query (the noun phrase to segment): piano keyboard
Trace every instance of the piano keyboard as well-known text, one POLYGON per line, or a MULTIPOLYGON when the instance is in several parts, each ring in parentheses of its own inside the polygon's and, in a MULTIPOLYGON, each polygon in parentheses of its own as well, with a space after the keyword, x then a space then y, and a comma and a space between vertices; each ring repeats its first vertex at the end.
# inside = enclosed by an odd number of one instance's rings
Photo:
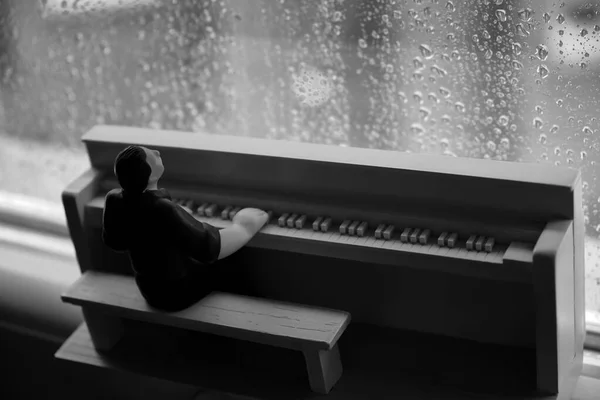
MULTIPOLYGON (((442 232, 436 235, 428 229, 416 227, 399 227, 389 224, 381 224, 371 227, 367 221, 343 220, 338 225, 328 216, 318 216, 311 222, 306 214, 289 212, 274 217, 273 211, 267 211, 269 215, 269 222, 261 229, 260 233, 282 237, 373 248, 408 253, 428 255, 501 264, 506 247, 495 243, 495 238, 473 234, 463 240, 454 232, 442 232)), ((212 225, 218 228, 225 228, 231 225, 231 220, 243 207, 228 205, 222 206, 212 203, 197 204, 193 200, 173 198, 174 202, 181 206, 198 220, 212 225)))

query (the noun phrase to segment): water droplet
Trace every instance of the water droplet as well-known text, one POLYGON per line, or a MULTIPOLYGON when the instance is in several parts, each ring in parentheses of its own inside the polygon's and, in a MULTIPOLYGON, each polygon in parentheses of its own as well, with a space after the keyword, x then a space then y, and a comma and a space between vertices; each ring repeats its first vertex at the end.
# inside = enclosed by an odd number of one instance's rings
POLYGON ((402 12, 399 10, 394 10, 393 13, 394 18, 397 19, 401 19, 402 15, 402 12))
POLYGON ((522 24, 517 24, 516 26, 516 30, 518 35, 524 37, 528 37, 530 33, 530 32, 525 29, 522 24))
POLYGON ((419 110, 419 111, 421 118, 422 121, 427 121, 431 113, 431 112, 428 108, 422 107, 419 110))
POLYGON ((366 48, 367 47, 367 43, 364 38, 359 38, 358 42, 360 47, 362 48, 366 48))
POLYGON ((558 132, 559 128, 559 126, 555 124, 551 127, 550 132, 552 134, 554 134, 558 132))
POLYGON ((531 17, 533 10, 530 8, 525 8, 518 11, 519 18, 523 21, 527 22, 528 21, 532 18, 531 17))
POLYGON ((542 44, 538 44, 536 48, 536 54, 539 59, 543 61, 545 61, 547 58, 548 54, 548 50, 546 46, 542 44))
POLYGON ((502 138, 500 142, 501 146, 506 150, 508 150, 510 146, 510 142, 509 138, 505 138, 507 137, 503 138, 502 138))
POLYGON ((559 24, 563 24, 565 22, 565 18, 563 14, 558 14, 557 18, 556 19, 559 24))
POLYGON ((425 59, 431 59, 433 56, 433 52, 431 48, 426 44, 421 44, 419 47, 419 49, 423 57, 425 57, 425 59))
POLYGON ((549 72, 548 68, 544 65, 543 64, 539 66, 538 65, 537 71, 538 75, 542 78, 546 78, 549 74, 549 72))
POLYGON ((440 87, 439 90, 439 92, 443 97, 448 98, 452 95, 451 94, 450 90, 444 87, 440 87))
POLYGON ((446 71, 438 66, 437 65, 433 65, 430 69, 431 71, 436 73, 441 77, 443 77, 447 75, 447 71, 446 71))
POLYGON ((515 41, 512 45, 513 51, 515 55, 520 55, 522 52, 522 47, 520 43, 516 42, 515 41))
POLYGON ((506 11, 503 9, 497 9, 495 13, 497 18, 502 22, 505 22, 507 19, 506 15, 506 11))
POLYGON ((422 92, 418 91, 415 91, 413 94, 413 99, 420 104, 423 100, 422 97, 422 92))
POLYGON ((447 1, 446 5, 446 9, 451 12, 454 12, 455 10, 455 6, 453 2, 451 1, 447 1))
POLYGON ((555 147, 554 152, 555 155, 558 156, 561 154, 561 149, 559 147, 555 147))
POLYGON ((464 113, 465 111, 465 107, 464 103, 460 102, 456 102, 455 105, 455 109, 459 112, 464 113))
POLYGON ((487 49, 484 55, 486 59, 491 59, 493 55, 493 53, 491 49, 487 49))
POLYGON ((425 130, 423 126, 419 123, 413 123, 410 127, 411 132, 414 134, 419 134, 424 132, 425 130))
POLYGON ((540 118, 539 117, 535 117, 533 120, 533 126, 538 129, 541 129, 543 125, 543 120, 540 118))
POLYGON ((594 27, 594 29, 596 32, 600 31, 600 25, 596 24, 594 27))
POLYGON ((514 69, 519 70, 523 68, 523 64, 517 60, 512 60, 512 65, 514 69))
POLYGON ((580 33, 582 37, 585 37, 588 33, 587 29, 583 28, 580 33))
POLYGON ((486 145, 488 149, 489 150, 493 152, 496 150, 496 146, 495 142, 491 141, 488 141, 486 145))
POLYGON ((543 15, 543 18, 546 24, 547 23, 550 21, 551 17, 546 11, 543 15))
POLYGON ((482 33, 484 37, 484 38, 489 40, 491 37, 491 36, 488 31, 484 29, 482 33))
POLYGON ((333 15, 333 20, 334 22, 338 22, 341 21, 342 17, 342 13, 339 11, 335 11, 333 15))
POLYGON ((413 60, 413 64, 416 69, 422 68, 424 65, 420 57, 415 57, 413 60))
POLYGON ((540 143, 544 145, 545 144, 547 143, 547 136, 543 133, 539 135, 539 139, 538 139, 540 143))
POLYGON ((498 120, 499 125, 504 126, 504 127, 508 125, 509 121, 509 117, 505 115, 501 115, 498 120))
POLYGON ((581 150, 580 155, 581 160, 585 160, 587 157, 587 153, 586 151, 582 151, 581 150))
POLYGON ((433 102, 435 103, 439 103, 440 100, 439 99, 435 93, 431 92, 428 95, 428 99, 433 102))
POLYGON ((592 135, 593 133, 592 129, 588 126, 584 126, 582 130, 582 132, 588 135, 592 135))
POLYGON ((557 99, 556 104, 560 107, 562 107, 564 102, 562 99, 557 99))

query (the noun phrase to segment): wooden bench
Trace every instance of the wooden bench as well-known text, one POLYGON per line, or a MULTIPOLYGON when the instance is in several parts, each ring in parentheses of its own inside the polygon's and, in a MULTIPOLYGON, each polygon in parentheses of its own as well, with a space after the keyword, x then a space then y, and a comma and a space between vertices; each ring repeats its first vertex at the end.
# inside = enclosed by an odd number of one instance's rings
POLYGON ((194 305, 180 312, 168 313, 155 310, 149 307, 140 293, 133 277, 96 271, 86 271, 61 297, 64 302, 81 306, 95 348, 99 351, 108 351, 117 343, 123 334, 122 319, 130 319, 170 326, 301 351, 304 355, 311 389, 316 392, 327 394, 342 375, 342 367, 337 342, 350 321, 350 314, 347 312, 220 292, 213 292, 194 305))

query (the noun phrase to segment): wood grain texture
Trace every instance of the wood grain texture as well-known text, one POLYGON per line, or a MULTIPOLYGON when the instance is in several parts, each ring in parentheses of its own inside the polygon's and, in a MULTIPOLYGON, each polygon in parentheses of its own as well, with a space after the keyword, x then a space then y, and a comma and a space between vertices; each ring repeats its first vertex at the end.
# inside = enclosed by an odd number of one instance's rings
POLYGON ((308 349, 317 350, 328 350, 333 347, 350 321, 350 314, 346 312, 302 305, 219 292, 213 292, 197 303, 185 310, 174 313, 164 313, 151 309, 141 295, 132 277, 94 271, 88 271, 61 296, 63 301, 82 306, 112 315, 194 330, 281 347, 300 350, 308 349))

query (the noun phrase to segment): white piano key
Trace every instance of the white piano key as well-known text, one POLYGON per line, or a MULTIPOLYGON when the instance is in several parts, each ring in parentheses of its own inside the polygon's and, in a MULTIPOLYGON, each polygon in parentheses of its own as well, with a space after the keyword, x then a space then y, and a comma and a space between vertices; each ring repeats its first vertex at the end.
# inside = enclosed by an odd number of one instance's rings
POLYGON ((366 236, 365 239, 366 239, 365 244, 365 246, 372 247, 374 246, 376 239, 374 236, 366 236))
MULTIPOLYGON (((448 248, 448 250, 445 254, 446 257, 460 258, 464 258, 461 255, 460 250, 462 249, 454 248, 448 248)), ((466 251, 465 252, 466 254, 466 251)))
POLYGON ((471 251, 467 251, 466 258, 466 259, 471 260, 475 260, 477 255, 477 252, 474 250, 469 250, 471 251))
POLYGON ((346 244, 351 245, 355 245, 356 241, 361 238, 357 236, 349 236, 349 238, 346 243, 346 244))
POLYGON ((444 247, 438 246, 438 248, 439 249, 435 250, 435 254, 439 256, 444 256, 449 250, 449 248, 448 247, 444 247))
POLYGON ((396 241, 392 240, 387 240, 383 242, 381 248, 384 249, 393 249, 396 241))
POLYGON ((226 206, 221 212, 221 218, 225 220, 229 219, 229 215, 230 211, 234 208, 231 206, 226 206))
POLYGON ((365 247, 369 247, 369 245, 368 244, 370 239, 372 239, 372 237, 369 237, 359 236, 353 245, 365 247))
POLYGON ((459 250, 458 256, 461 258, 466 259, 468 251, 463 247, 458 247, 454 248, 459 250))
POLYGON ((476 253, 475 260, 481 261, 485 261, 486 258, 489 253, 482 251, 480 251, 476 253))

